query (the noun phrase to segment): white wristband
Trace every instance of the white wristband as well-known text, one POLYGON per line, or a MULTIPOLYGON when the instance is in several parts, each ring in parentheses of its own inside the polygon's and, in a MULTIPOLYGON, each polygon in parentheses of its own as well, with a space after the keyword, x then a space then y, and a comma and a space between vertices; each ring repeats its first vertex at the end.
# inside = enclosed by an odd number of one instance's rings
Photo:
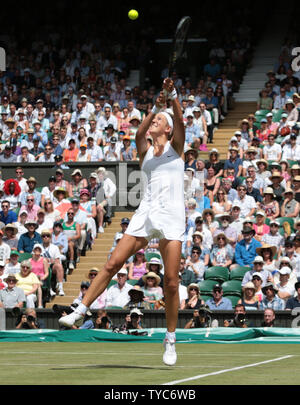
POLYGON ((170 94, 169 92, 168 98, 172 100, 175 100, 177 97, 177 92, 175 88, 174 88, 172 92, 170 94))
POLYGON ((151 111, 153 114, 158 114, 159 113, 161 109, 156 106, 157 105, 154 105, 151 111))

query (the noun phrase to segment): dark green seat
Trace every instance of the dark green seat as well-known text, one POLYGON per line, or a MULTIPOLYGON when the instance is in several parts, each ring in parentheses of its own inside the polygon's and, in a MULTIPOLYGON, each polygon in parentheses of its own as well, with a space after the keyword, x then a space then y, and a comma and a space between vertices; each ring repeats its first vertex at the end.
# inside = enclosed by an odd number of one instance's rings
POLYGON ((25 260, 27 260, 31 258, 32 258, 32 253, 24 252, 25 253, 20 253, 20 255, 18 259, 19 264, 20 263, 25 260))
POLYGON ((205 295, 212 296, 212 290, 215 284, 219 284, 214 280, 204 280, 198 283, 198 284, 200 291, 200 297, 202 294, 205 295))
POLYGON ((127 283, 133 286, 137 284, 138 282, 138 280, 136 279, 129 279, 131 280, 127 280, 127 283))
POLYGON ((243 278, 246 273, 252 269, 250 267, 242 266, 238 266, 236 267, 235 267, 230 271, 230 275, 229 279, 231 280, 235 280, 242 281, 243 278))
POLYGON ((159 253, 151 252, 146 252, 145 255, 146 262, 148 262, 153 258, 159 258, 157 259, 161 260, 161 255, 159 253))
POLYGON ((291 231, 294 231, 294 218, 288 217, 280 217, 275 219, 280 223, 280 227, 282 227, 284 223, 284 222, 288 222, 291 228, 291 231))
POLYGON ((233 309, 238 302, 240 298, 239 296, 235 295, 226 295, 226 298, 230 300, 232 304, 233 309))
POLYGON ((205 302, 212 298, 212 296, 210 295, 204 295, 200 294, 200 298, 205 302))
POLYGON ((111 280, 108 285, 107 288, 108 289, 115 284, 117 284, 117 281, 115 280, 111 280))
POLYGON ((214 266, 210 267, 205 271, 204 276, 205 280, 214 280, 218 283, 223 283, 223 282, 228 280, 229 278, 229 272, 228 268, 219 266, 214 266))
POLYGON ((223 292, 224 296, 232 295, 241 297, 242 290, 241 281, 237 280, 231 280, 227 281, 222 284, 223 292))

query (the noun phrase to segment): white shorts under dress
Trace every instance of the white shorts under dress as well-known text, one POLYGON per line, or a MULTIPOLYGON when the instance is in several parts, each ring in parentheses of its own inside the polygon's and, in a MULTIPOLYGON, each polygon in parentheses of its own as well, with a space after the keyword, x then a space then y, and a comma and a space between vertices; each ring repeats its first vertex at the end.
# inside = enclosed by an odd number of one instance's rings
POLYGON ((153 156, 153 145, 149 148, 145 156, 141 169, 145 176, 145 190, 143 198, 138 208, 133 216, 125 233, 132 236, 146 238, 148 241, 154 238, 161 239, 184 241, 185 223, 184 184, 184 162, 168 141, 161 156, 153 156))

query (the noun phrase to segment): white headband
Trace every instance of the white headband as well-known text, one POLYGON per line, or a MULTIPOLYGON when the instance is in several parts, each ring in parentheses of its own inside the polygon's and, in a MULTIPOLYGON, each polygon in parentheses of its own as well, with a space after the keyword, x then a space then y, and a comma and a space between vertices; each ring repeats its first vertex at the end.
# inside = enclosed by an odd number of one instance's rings
POLYGON ((173 130, 173 121, 171 117, 168 113, 163 111, 164 112, 159 112, 163 115, 164 115, 167 120, 168 124, 169 125, 171 129, 171 134, 173 130))

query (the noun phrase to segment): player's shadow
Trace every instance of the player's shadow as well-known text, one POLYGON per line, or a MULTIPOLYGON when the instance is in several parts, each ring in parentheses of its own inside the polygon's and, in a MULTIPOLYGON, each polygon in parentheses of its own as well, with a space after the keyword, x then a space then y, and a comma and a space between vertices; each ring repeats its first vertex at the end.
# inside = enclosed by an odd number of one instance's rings
POLYGON ((123 365, 112 365, 104 364, 106 365, 97 364, 95 365, 90 365, 74 367, 75 366, 65 367, 61 367, 51 368, 51 370, 59 370, 74 369, 72 370, 85 368, 88 369, 101 369, 105 368, 110 369, 108 368, 115 369, 136 369, 151 370, 155 369, 156 370, 170 370, 169 368, 165 368, 145 366, 141 366, 123 365))

